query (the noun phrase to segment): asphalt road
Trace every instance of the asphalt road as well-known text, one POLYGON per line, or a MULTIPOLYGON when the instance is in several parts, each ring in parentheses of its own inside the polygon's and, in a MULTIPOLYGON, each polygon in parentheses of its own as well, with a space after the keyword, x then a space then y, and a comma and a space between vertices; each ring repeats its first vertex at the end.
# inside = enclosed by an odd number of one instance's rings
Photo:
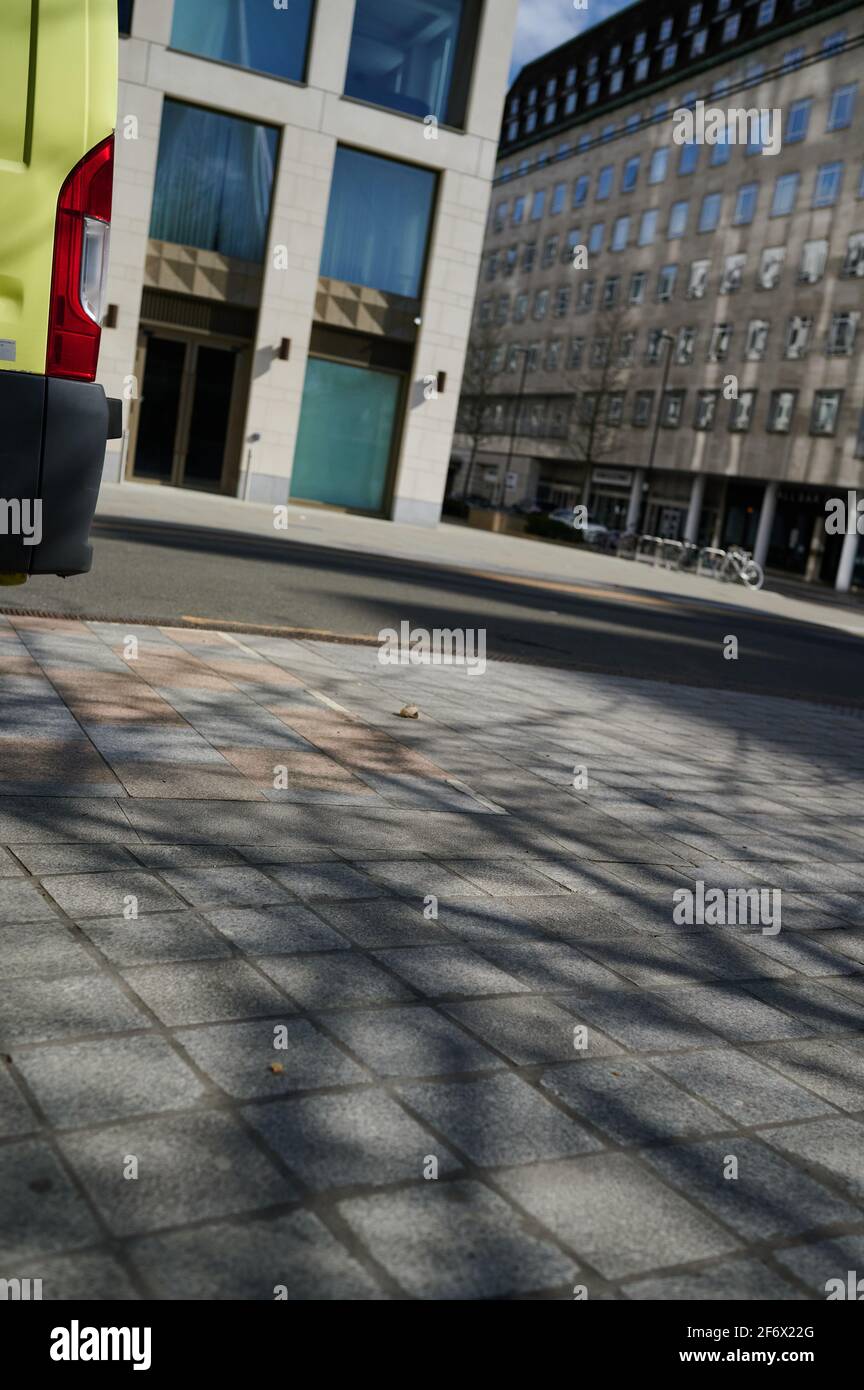
POLYGON ((94 529, 94 565, 91 574, 75 578, 35 577, 25 587, 0 590, 0 608, 133 621, 170 622, 191 617, 206 626, 245 624, 251 627, 302 628, 354 636, 374 635, 407 619, 414 626, 485 628, 488 655, 703 686, 768 693, 864 709, 862 639, 822 627, 666 595, 579 585, 570 591, 538 581, 483 577, 441 566, 182 525, 101 518, 94 529), (725 638, 738 638, 738 660, 724 659, 725 638))

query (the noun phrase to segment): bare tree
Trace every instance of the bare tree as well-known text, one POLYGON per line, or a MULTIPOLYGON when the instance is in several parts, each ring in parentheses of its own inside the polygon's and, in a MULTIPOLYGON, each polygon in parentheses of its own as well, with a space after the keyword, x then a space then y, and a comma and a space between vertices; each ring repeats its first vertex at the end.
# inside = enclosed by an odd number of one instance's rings
POLYGON ((623 422, 623 394, 635 350, 635 332, 626 308, 618 306, 594 315, 589 323, 594 335, 585 338, 578 362, 568 362, 565 380, 574 397, 569 419, 568 442, 577 460, 588 468, 618 456, 621 450, 621 426, 623 422))
POLYGON ((496 387, 503 364, 502 360, 505 349, 503 333, 504 325, 490 319, 487 323, 476 325, 471 335, 463 378, 457 418, 456 433, 467 437, 470 451, 461 492, 463 497, 468 497, 476 460, 485 441, 502 434, 502 424, 496 417, 495 406, 506 399, 496 387))

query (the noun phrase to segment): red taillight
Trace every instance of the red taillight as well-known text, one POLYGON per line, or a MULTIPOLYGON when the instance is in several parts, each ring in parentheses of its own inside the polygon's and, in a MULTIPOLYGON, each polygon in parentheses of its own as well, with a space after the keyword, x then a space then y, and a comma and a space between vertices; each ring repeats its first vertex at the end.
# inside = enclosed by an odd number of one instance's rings
POLYGON ((95 380, 100 344, 112 195, 114 140, 113 134, 87 154, 67 177, 59 196, 56 220, 46 367, 46 375, 87 381, 95 380))

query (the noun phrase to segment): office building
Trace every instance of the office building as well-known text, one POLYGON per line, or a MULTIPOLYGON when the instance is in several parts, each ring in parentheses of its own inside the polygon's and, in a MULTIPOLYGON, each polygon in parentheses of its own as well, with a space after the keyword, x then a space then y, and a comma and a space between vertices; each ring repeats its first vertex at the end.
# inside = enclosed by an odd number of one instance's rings
POLYGON ((430 525, 440 514, 496 153, 517 0, 211 0, 121 0, 120 88, 108 316, 99 375, 108 392, 128 400, 122 448, 108 453, 105 476, 205 490, 275 505, 296 500, 430 525))
MULTIPOLYGON (((611 527, 718 545, 741 544, 771 568, 847 588, 856 576, 856 534, 825 535, 826 501, 854 490, 864 499, 864 327, 864 97, 857 68, 864 54, 864 6, 799 0, 711 0, 657 4, 643 0, 524 68, 508 93, 451 478, 451 494, 475 493, 508 506, 535 499, 547 507, 587 503, 593 517, 611 527)), ((864 582, 864 545, 856 577, 864 582)))

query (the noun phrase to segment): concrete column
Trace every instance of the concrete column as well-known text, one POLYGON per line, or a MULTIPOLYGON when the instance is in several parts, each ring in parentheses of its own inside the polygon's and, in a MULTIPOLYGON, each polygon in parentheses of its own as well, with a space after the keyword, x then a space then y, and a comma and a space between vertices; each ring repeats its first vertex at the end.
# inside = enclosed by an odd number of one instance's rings
POLYGON ((625 525, 628 531, 635 530, 639 520, 645 474, 645 469, 636 469, 634 472, 625 525))
POLYGON ((774 522, 779 484, 775 481, 766 484, 759 519, 753 557, 757 564, 764 568, 766 562, 770 540, 774 522))
MULTIPOLYGON (((835 589, 840 592, 846 592, 850 591, 858 550, 859 538, 857 530, 853 529, 844 538, 835 584, 835 589)), ((849 519, 854 529, 856 519, 854 515, 849 519)))
POLYGON ((693 543, 697 541, 700 519, 704 496, 706 480, 706 474, 697 473, 693 476, 688 511, 684 531, 684 540, 693 543))

